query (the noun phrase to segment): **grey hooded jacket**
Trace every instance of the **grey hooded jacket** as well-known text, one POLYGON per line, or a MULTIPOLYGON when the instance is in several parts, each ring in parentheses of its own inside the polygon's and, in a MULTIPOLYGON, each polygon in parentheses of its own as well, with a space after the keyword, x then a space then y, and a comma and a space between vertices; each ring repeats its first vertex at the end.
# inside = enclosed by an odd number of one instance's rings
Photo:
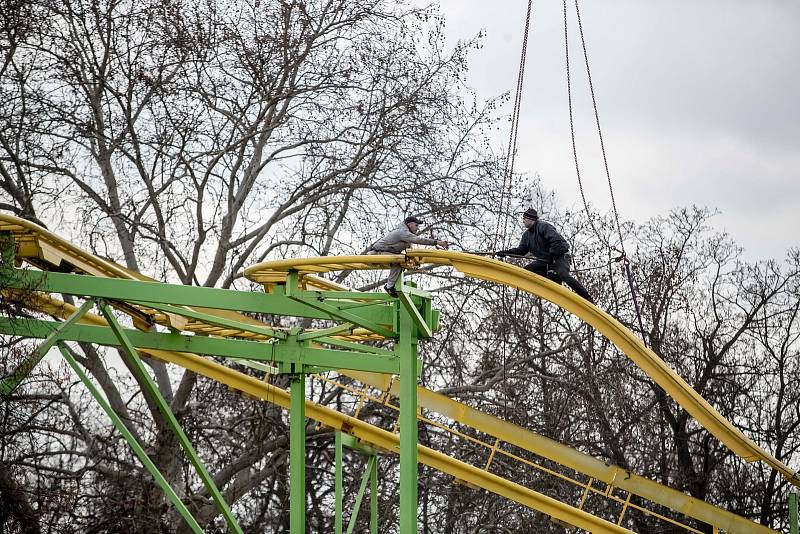
POLYGON ((420 237, 413 233, 408 229, 407 225, 403 223, 398 227, 385 235, 370 246, 371 251, 399 254, 403 252, 413 244, 424 245, 435 245, 437 240, 428 238, 420 237))

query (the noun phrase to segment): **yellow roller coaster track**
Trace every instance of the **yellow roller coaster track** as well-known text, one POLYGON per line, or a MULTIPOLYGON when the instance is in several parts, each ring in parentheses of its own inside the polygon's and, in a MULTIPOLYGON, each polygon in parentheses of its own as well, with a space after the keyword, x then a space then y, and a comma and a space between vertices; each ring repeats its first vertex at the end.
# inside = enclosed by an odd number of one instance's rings
MULTIPOLYGON (((410 267, 425 264, 452 266, 469 276, 513 286, 543 297, 572 312, 602 332, 668 392, 662 381, 684 396, 675 398, 691 413, 684 401, 707 419, 715 422, 729 441, 722 440, 735 452, 734 444, 747 453, 739 455, 749 460, 760 459, 774 467, 796 485, 796 475, 745 437, 701 398, 670 368, 613 318, 557 285, 511 265, 466 254, 426 250, 410 250, 407 256, 364 256, 286 260, 262 263, 246 270, 247 277, 269 287, 283 281, 288 271, 300 271, 307 289, 326 291, 347 289, 316 275, 344 269, 381 269, 393 263, 403 263, 410 267)), ((501 449, 504 442, 584 474, 590 479, 583 485, 585 497, 590 490, 612 498, 614 487, 629 493, 627 499, 613 499, 681 526, 692 533, 696 530, 630 503, 630 496, 635 495, 728 532, 775 532, 768 528, 614 466, 524 429, 418 386, 419 405, 465 426, 493 437, 492 453, 511 455, 501 449), (602 492, 592 485, 593 480, 607 485, 602 492)), ((567 523, 594 532, 629 532, 619 526, 490 473, 488 464, 482 469, 419 445, 419 458, 421 462, 464 481, 538 510, 567 523)), ((13 232, 17 244, 16 259, 46 270, 66 267, 75 272, 97 276, 141 280, 151 279, 84 251, 42 228, 23 220, 0 214, 0 230, 13 232)), ((236 390, 288 408, 289 399, 287 391, 193 354, 143 349, 150 356, 176 364, 223 383, 236 390)), ((306 415, 329 427, 342 430, 375 447, 396 452, 398 447, 397 435, 331 409, 306 400, 306 415)), ((253 337, 253 332, 226 328, 224 324, 191 320, 178 314, 168 314, 126 303, 117 303, 118 309, 131 317, 140 329, 155 322, 202 335, 253 337)), ((5 298, 19 300, 27 307, 61 318, 70 316, 76 308, 46 294, 4 290, 5 298)), ((348 371, 343 373, 370 387, 389 393, 396 390, 398 382, 389 376, 348 371)), ((236 312, 203 309, 204 313, 259 327, 270 326, 236 312)), ((105 319, 88 313, 80 322, 86 324, 105 325, 105 319)), ((376 336, 356 333, 346 339, 363 340, 376 336)), ((433 422, 419 415, 427 424, 433 422)))
POLYGON ((765 451, 736 428, 699 395, 691 386, 640 340, 636 335, 607 313, 558 284, 516 266, 501 261, 465 253, 424 249, 410 249, 403 255, 389 255, 309 258, 268 261, 245 269, 245 275, 251 280, 263 283, 266 287, 282 280, 289 271, 297 271, 301 277, 317 275, 332 271, 358 269, 383 269, 392 264, 402 264, 412 268, 427 264, 452 267, 469 277, 516 288, 545 299, 577 316, 607 338, 704 427, 738 456, 747 461, 761 460, 779 472, 794 485, 800 487, 800 480, 797 473, 765 451))

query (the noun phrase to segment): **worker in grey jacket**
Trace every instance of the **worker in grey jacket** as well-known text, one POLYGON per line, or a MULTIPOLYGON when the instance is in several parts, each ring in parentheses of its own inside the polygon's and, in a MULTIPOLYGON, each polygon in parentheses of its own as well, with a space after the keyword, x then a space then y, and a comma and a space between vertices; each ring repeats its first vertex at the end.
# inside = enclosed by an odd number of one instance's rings
MULTIPOLYGON (((448 241, 421 237, 417 235, 420 226, 424 222, 413 215, 406 218, 402 224, 379 239, 369 247, 368 255, 383 254, 398 254, 402 253, 413 244, 424 245, 432 245, 447 249, 449 245, 448 241)), ((398 264, 392 264, 387 282, 384 288, 391 296, 397 297, 395 285, 402 271, 402 267, 398 264)))

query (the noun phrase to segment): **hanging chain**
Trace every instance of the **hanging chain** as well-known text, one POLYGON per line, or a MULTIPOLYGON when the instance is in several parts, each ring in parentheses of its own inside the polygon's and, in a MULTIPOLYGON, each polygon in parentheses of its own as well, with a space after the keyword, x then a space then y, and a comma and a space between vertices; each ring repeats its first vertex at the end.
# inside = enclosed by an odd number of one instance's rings
MULTIPOLYGON (((585 38, 580 13, 579 0, 574 0, 578 25, 596 124, 611 200, 612 208, 615 224, 619 239, 623 265, 626 276, 630 289, 642 340, 647 345, 646 337, 634 280, 624 245, 624 240, 617 208, 599 116, 596 97, 594 89, 585 38)), ((581 196, 592 228, 599 239, 605 243, 605 240, 595 227, 584 192, 579 169, 574 132, 573 113, 571 93, 567 19, 567 11, 566 0, 563 0, 565 39, 567 81, 569 105, 570 125, 572 139, 573 153, 581 196)))
POLYGON ((504 244, 507 237, 507 226, 506 193, 513 175, 517 145, 519 123, 519 119, 524 81, 524 76, 532 7, 532 0, 528 1, 523 37, 514 102, 508 146, 503 173, 503 181, 499 208, 500 210, 495 231, 495 237, 504 244), (502 225, 502 235, 500 230, 502 225))

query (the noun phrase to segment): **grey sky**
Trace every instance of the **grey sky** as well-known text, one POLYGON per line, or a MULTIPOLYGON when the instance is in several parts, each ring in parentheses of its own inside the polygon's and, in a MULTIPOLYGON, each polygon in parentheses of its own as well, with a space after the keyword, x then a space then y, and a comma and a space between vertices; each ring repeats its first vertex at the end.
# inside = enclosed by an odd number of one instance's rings
MULTIPOLYGON (((717 229, 726 229, 745 250, 746 259, 782 258, 788 248, 800 245, 796 232, 800 222, 800 73, 798 58, 800 51, 800 2, 775 0, 675 0, 668 2, 637 0, 596 0, 581 2, 581 16, 618 207, 623 217, 642 221, 651 215, 666 214, 670 208, 695 204, 716 208, 722 213, 712 221, 717 229)), ((534 0, 520 129, 516 171, 541 174, 545 188, 554 189, 566 208, 581 208, 571 151, 565 82, 562 2, 534 0)), ((471 53, 469 83, 483 99, 514 89, 527 0, 441 0, 441 10, 447 19, 446 33, 451 44, 485 30, 484 47, 471 53)), ((578 148, 585 188, 592 204, 607 211, 610 201, 599 150, 574 9, 574 0, 568 0, 572 81, 578 148)), ((507 125, 500 138, 505 144, 508 134, 507 125)))

